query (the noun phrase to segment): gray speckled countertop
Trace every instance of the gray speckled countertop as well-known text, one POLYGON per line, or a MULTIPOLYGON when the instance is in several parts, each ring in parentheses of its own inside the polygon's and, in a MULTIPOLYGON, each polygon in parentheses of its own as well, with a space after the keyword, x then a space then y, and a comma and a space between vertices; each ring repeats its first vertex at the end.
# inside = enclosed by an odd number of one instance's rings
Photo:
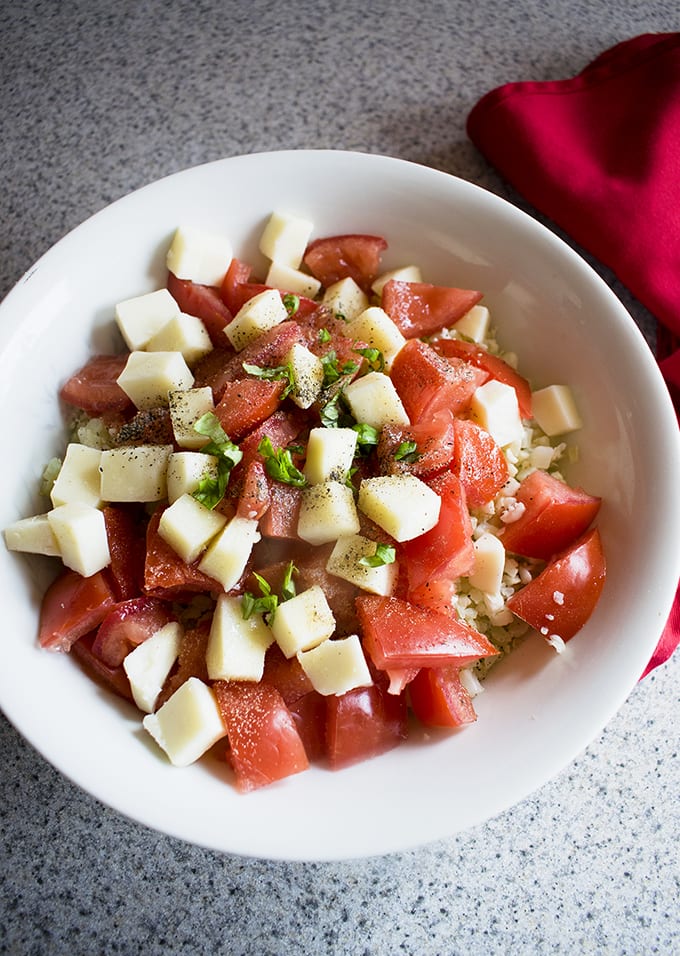
MULTIPOLYGON (((409 852, 366 861, 304 865, 221 856, 147 830, 103 807, 57 773, 0 717, 0 952, 15 954, 165 953, 350 954, 673 954, 680 953, 678 700, 679 656, 639 684, 611 724, 572 765, 525 802, 471 832, 409 852)), ((153 180, 190 165, 244 152, 297 147, 330 147, 384 153, 429 164, 475 181, 518 202, 465 138, 464 119, 477 98, 507 80, 561 78, 576 72, 603 49, 638 33, 678 29, 677 3, 666 0, 613 4, 599 0, 422 0, 272 2, 268 0, 119 0, 4 1, 0 23, 1 173, 0 295, 4 295, 38 256, 70 229, 117 197, 153 180)), ((652 338, 653 326, 645 312, 608 273, 599 269, 652 338)))

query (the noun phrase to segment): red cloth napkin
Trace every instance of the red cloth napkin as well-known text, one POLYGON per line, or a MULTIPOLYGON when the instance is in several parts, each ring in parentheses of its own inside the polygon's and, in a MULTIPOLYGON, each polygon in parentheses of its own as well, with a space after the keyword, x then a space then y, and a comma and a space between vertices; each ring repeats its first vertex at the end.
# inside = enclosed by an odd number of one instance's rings
MULTIPOLYGON (((519 193, 610 269, 659 320, 657 357, 675 404, 680 413, 680 33, 642 35, 623 42, 602 53, 577 76, 561 81, 508 83, 489 92, 474 107, 467 120, 467 132, 475 145, 519 193)), ((669 620, 645 674, 668 659, 680 641, 680 587, 669 620)))

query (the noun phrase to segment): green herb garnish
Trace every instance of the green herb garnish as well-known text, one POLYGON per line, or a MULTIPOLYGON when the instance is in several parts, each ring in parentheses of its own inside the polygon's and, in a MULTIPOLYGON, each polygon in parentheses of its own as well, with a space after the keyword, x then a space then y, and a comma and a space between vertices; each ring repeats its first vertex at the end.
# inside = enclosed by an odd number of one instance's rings
POLYGON ((402 441, 396 450, 394 456, 395 461, 402 461, 406 463, 414 463, 422 456, 418 453, 416 441, 402 441))
POLYGON ((267 368, 243 362, 242 367, 247 373, 262 380, 279 381, 284 381, 286 384, 280 398, 285 398, 290 394, 295 391, 296 386, 293 367, 291 363, 284 365, 267 368))
POLYGON ((331 340, 331 335, 327 328, 320 328, 318 335, 318 339, 320 344, 326 344, 331 340))
POLYGON ((370 347, 365 348, 355 349, 353 351, 366 359, 370 371, 384 372, 385 367, 385 360, 382 351, 376 348, 370 347))
POLYGON ((366 423, 357 423, 351 427, 357 432, 357 453, 363 455, 369 454, 372 449, 378 444, 380 435, 379 430, 372 426, 366 423))
POLYGON ((300 297, 292 293, 288 293, 282 296, 282 302, 287 311, 290 316, 296 314, 299 309, 300 303, 300 297))
POLYGON ((258 446, 258 452, 263 456, 266 473, 274 479, 283 483, 302 488, 306 486, 307 482, 305 477, 299 469, 295 466, 290 449, 279 448, 275 450, 269 437, 265 436, 261 440, 258 446))
POLYGON ((214 509, 224 496, 232 468, 242 459, 242 452, 229 438, 214 413, 208 412, 200 418, 194 425, 194 430, 210 440, 200 449, 202 453, 213 456, 217 459, 217 477, 207 475, 201 479, 197 488, 193 493, 193 497, 210 510, 214 509))
POLYGON ((350 375, 357 371, 359 367, 358 363, 351 361, 347 361, 341 368, 335 350, 332 350, 320 358, 324 370, 323 389, 335 383, 345 376, 350 375))
POLYGON ((378 543, 374 554, 361 557, 358 561, 360 565, 368 567, 378 567, 393 563, 396 558, 396 552, 393 546, 378 543))
POLYGON ((241 604, 242 619, 247 620, 256 612, 267 616, 267 622, 270 626, 274 619, 279 603, 287 601, 296 595, 296 589, 292 577, 297 570, 292 561, 289 561, 284 575, 280 600, 273 591, 268 581, 258 573, 254 572, 260 591, 260 596, 256 596, 247 591, 242 595, 241 604))

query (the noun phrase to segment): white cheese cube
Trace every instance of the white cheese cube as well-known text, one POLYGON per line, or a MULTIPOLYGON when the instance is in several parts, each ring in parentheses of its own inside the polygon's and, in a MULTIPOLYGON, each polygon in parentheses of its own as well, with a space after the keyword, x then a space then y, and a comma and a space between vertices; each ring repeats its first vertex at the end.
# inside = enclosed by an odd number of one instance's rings
POLYGON ((501 448, 522 439, 523 429, 516 392, 511 386, 491 378, 475 390, 471 403, 471 417, 490 433, 501 448))
POLYGON ((275 289, 267 289, 248 300, 233 319, 225 328, 225 333, 236 350, 241 351, 244 347, 264 333, 287 319, 288 313, 282 301, 280 292, 275 289))
POLYGON ((399 569, 396 561, 374 567, 362 564, 361 559, 375 556, 376 550, 376 542, 359 534, 338 538, 327 562, 325 570, 332 574, 358 586, 368 592, 384 596, 391 596, 396 588, 399 569))
POLYGON ((397 281, 408 282, 422 282, 423 280, 421 269, 415 265, 408 265, 384 273, 376 278, 371 287, 373 292, 380 296, 386 283, 393 279, 397 281))
POLYGON ((48 520, 58 544, 60 554, 64 565, 85 577, 89 577, 109 565, 111 560, 104 516, 101 510, 91 506, 74 502, 58 506, 47 514, 48 520))
POLYGON ((232 243, 226 236, 211 233, 192 227, 183 226, 177 229, 167 253, 166 260, 167 268, 178 278, 209 286, 219 286, 233 257, 232 243))
POLYGON ((181 353, 161 351, 155 352, 136 351, 130 353, 125 367, 116 381, 138 409, 150 409, 155 407, 168 405, 168 393, 172 390, 189 388, 193 385, 194 377, 181 353))
POLYGON ((191 564, 203 552, 210 542, 222 529, 226 523, 225 515, 205 507, 190 494, 185 493, 164 510, 158 526, 158 533, 186 563, 191 564))
POLYGON ((107 502, 146 502, 162 500, 167 496, 167 466, 173 445, 143 445, 141 446, 128 446, 102 451, 100 466, 101 483, 100 488, 101 498, 107 502))
POLYGON ((210 386, 175 390, 170 390, 168 394, 168 402, 174 437, 180 447, 193 450, 201 448, 209 441, 208 437, 197 432, 194 427, 196 423, 203 415, 214 411, 213 393, 210 386))
POLYGON ((240 680, 259 681, 263 675, 266 650, 274 642, 274 635, 265 623, 261 614, 254 613, 247 620, 243 618, 241 597, 223 594, 218 599, 212 621, 206 655, 208 674, 211 680, 240 680))
POLYGON ((4 536, 6 545, 9 550, 51 556, 60 556, 60 548, 49 521, 47 513, 17 520, 4 529, 4 536))
POLYGON ((396 540, 401 542, 413 539, 434 527, 438 522, 441 504, 441 499, 427 484, 411 474, 382 476, 362 480, 359 490, 358 506, 368 517, 385 530, 396 540))
POLYGON ((388 375, 378 372, 371 372, 351 382, 343 392, 354 417, 358 422, 368 424, 378 429, 387 424, 408 425, 410 421, 394 385, 388 375))
POLYGON ((473 571, 469 576, 470 584, 483 592, 493 595, 499 594, 504 570, 506 556, 504 547, 500 539, 495 535, 484 531, 473 543, 475 558, 473 571))
POLYGON ((473 341, 480 343, 484 340, 488 333, 490 324, 490 314, 487 306, 475 305, 456 322, 453 326, 454 329, 473 341))
POLYGON ((152 712, 167 677, 179 653, 183 627, 178 622, 170 622, 161 628, 127 654, 123 662, 123 666, 129 681, 134 701, 138 708, 147 713, 152 712))
POLYGON ((115 317, 118 327, 129 350, 136 351, 144 348, 155 333, 180 312, 179 305, 166 288, 131 298, 118 303, 115 307, 115 317))
POLYGON ((188 365, 193 365, 212 350, 213 346, 208 332, 203 322, 198 317, 184 313, 180 313, 164 325, 159 331, 155 333, 146 345, 147 350, 153 352, 180 352, 188 365))
POLYGON ((350 468, 355 455, 358 435, 354 428, 335 428, 315 427, 310 430, 303 473, 310 484, 317 484, 328 480, 343 481, 350 468))
POLYGON ((305 488, 302 494, 297 529, 297 533, 300 538, 315 546, 337 540, 338 537, 358 533, 360 526, 352 490, 345 484, 335 481, 327 481, 305 488))
POLYGON ((186 766, 194 762, 219 740, 227 734, 216 699, 211 689, 198 678, 190 676, 156 713, 147 715, 143 720, 144 728, 165 752, 172 764, 179 767, 186 766))
POLYGON ((337 640, 326 640, 312 649, 298 653, 297 658, 316 691, 323 696, 341 695, 355 688, 369 686, 373 683, 358 635, 354 634, 337 640))
POLYGON ((352 277, 346 277, 332 284, 326 289, 322 298, 322 304, 332 312, 334 316, 346 321, 350 321, 369 307, 369 298, 352 277))
POLYGON ((290 599, 281 603, 277 608, 271 626, 276 642, 286 657, 291 658, 299 652, 311 649, 330 637, 335 629, 335 620, 321 586, 315 585, 290 599))
POLYGON ((199 452, 187 452, 173 452, 169 458, 167 470, 167 497, 170 505, 184 494, 193 494, 198 488, 203 479, 217 479, 218 475, 217 457, 199 452))
POLYGON ((295 390, 290 395, 290 399, 299 407, 305 409, 310 407, 318 397, 322 388, 324 377, 324 369, 321 360, 305 346, 299 343, 295 343, 287 354, 285 362, 291 365, 295 390))
POLYGON ((320 281, 308 274, 284 264, 272 261, 265 280, 265 284, 281 291, 314 299, 318 293, 321 287, 320 281))
POLYGON ((78 502, 100 508, 102 502, 100 491, 100 473, 101 451, 73 441, 67 447, 63 462, 50 494, 51 500, 54 507, 71 502, 78 502))
POLYGON ((347 323, 346 334, 351 337, 367 342, 368 346, 379 349, 383 353, 386 369, 390 368, 393 360, 407 340, 387 313, 381 307, 373 306, 365 310, 358 316, 347 323))
POLYGON ((256 520, 236 516, 229 521, 217 537, 213 540, 199 564, 200 570, 220 583, 225 591, 229 591, 236 586, 243 574, 254 544, 260 539, 256 520))
POLYGON ((262 233, 259 244, 260 251, 275 263, 287 266, 293 269, 298 269, 300 265, 313 228, 313 223, 302 218, 275 211, 270 217, 262 233))
POLYGON ((532 393, 532 407, 534 419, 542 430, 549 436, 560 435, 577 430, 582 427, 582 422, 570 387, 566 385, 552 385, 532 393))

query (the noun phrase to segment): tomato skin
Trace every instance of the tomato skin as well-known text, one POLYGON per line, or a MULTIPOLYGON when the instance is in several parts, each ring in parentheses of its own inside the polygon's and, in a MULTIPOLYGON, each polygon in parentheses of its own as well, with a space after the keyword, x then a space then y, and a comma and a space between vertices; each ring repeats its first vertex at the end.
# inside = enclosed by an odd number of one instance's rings
POLYGON ((385 239, 378 236, 355 234, 349 234, 316 239, 309 244, 302 259, 311 272, 326 288, 335 282, 347 277, 352 277, 364 291, 368 291, 379 270, 381 257, 387 246, 385 239))
POLYGON ((549 562, 541 573, 506 602, 509 609, 544 636, 557 635, 564 641, 571 639, 585 624, 591 615, 599 599, 606 580, 606 563, 598 528, 593 528, 568 548, 549 562))
POLYGON ((218 594, 222 589, 220 584, 200 571, 197 566, 198 560, 192 564, 186 564, 174 550, 158 533, 158 528, 164 508, 160 507, 151 517, 147 529, 144 574, 144 594, 170 600, 195 593, 209 593, 218 594))
POLYGON ((218 347, 224 345, 225 341, 224 328, 233 318, 232 314, 225 304, 217 288, 196 283, 191 281, 177 278, 173 273, 169 271, 167 281, 167 288, 177 303, 181 311, 199 318, 205 326, 213 345, 218 347))
POLYGON ((239 517, 251 519, 260 519, 268 509, 271 503, 270 482, 266 474, 263 462, 253 458, 246 466, 238 492, 238 500, 236 513, 239 517))
POLYGON ((468 363, 460 362, 456 367, 442 357, 429 345, 413 337, 402 347, 393 361, 390 376, 412 423, 430 419, 440 411, 449 409, 455 415, 460 414, 468 409, 476 388, 487 380, 488 374, 468 363))
POLYGON ((309 762, 294 720, 281 695, 273 686, 263 683, 215 681, 213 687, 226 729, 230 747, 228 757, 236 776, 236 787, 241 792, 248 792, 307 769, 309 762))
POLYGON ((441 500, 439 519, 434 527, 418 537, 403 543, 402 548, 408 575, 409 591, 415 591, 430 581, 442 578, 452 580, 470 573, 474 565, 475 555, 472 539, 473 530, 462 483, 452 472, 445 472, 428 480, 427 484, 438 494, 441 500))
POLYGON ((97 415, 108 412, 125 412, 133 408, 133 404, 127 395, 117 383, 118 378, 124 369, 128 358, 128 353, 120 355, 94 355, 64 383, 59 392, 61 400, 70 405, 81 409, 91 415, 97 415))
POLYGON ((456 666, 437 668, 422 668, 409 686, 409 696, 412 710, 421 723, 427 726, 444 727, 456 727, 475 722, 477 718, 471 697, 460 681, 460 669, 456 666))
POLYGON ((89 677, 115 693, 122 698, 133 701, 133 697, 128 678, 122 666, 112 668, 108 666, 98 657, 93 653, 92 648, 95 637, 95 631, 82 637, 72 645, 71 654, 78 659, 83 669, 89 677))
POLYGON ((530 419, 532 415, 532 396, 530 383, 504 360, 491 354, 480 345, 460 339, 446 339, 442 338, 432 341, 433 348, 451 361, 455 359, 466 361, 485 371, 493 378, 514 388, 516 392, 521 416, 524 419, 530 419))
POLYGON ((455 439, 452 470, 458 475, 465 491, 468 507, 477 508, 493 499, 508 479, 509 474, 507 461, 501 449, 489 432, 471 420, 463 419, 456 419, 453 426, 455 439))
POLYGON ((391 279, 383 287, 381 303, 382 307, 392 319, 406 338, 415 338, 432 334, 454 323, 481 300, 482 292, 435 285, 421 282, 408 282, 391 279))
POLYGON ((124 601, 141 594, 143 588, 145 545, 145 525, 136 508, 123 505, 106 505, 103 509, 111 562, 110 567, 112 586, 118 601, 124 601))
POLYGON ((150 637, 174 618, 167 605, 157 598, 143 596, 120 602, 110 609, 100 624, 92 648, 92 653, 111 669, 121 665, 127 653, 150 637))
POLYGON ((43 597, 40 614, 38 637, 39 643, 43 648, 56 651, 69 651, 75 642, 98 626, 111 608, 116 604, 116 598, 108 576, 104 570, 85 578, 70 569, 65 569, 51 584, 43 597))
POLYGON ((155 710, 159 709, 183 683, 191 677, 196 677, 204 683, 209 683, 207 670, 206 655, 210 630, 210 621, 202 620, 192 626, 185 629, 182 635, 177 663, 175 667, 168 677, 155 703, 155 710))
POLYGON ((331 769, 338 770, 386 752, 402 743, 407 738, 407 707, 403 695, 392 695, 380 684, 375 683, 368 687, 354 689, 342 695, 327 697, 326 724, 326 752, 331 769))
POLYGON ((285 386, 284 381, 271 381, 254 378, 243 378, 230 382, 226 382, 219 402, 215 408, 215 413, 227 435, 236 442, 262 423, 278 409, 285 386))
POLYGON ((420 477, 427 476, 447 468, 453 461, 455 443, 454 422, 452 413, 448 410, 441 410, 430 419, 409 426, 383 425, 377 448, 380 474, 397 474, 410 473, 420 477), (416 461, 400 460, 395 457, 403 442, 416 442, 416 461))
POLYGON ((233 258, 223 278, 220 288, 220 293, 222 300, 232 316, 236 315, 245 300, 241 300, 241 286, 249 282, 252 272, 252 267, 247 263, 237 258, 233 258))
POLYGON ((452 664, 462 667, 484 657, 496 655, 497 651, 481 634, 462 622, 430 609, 419 607, 400 598, 363 595, 356 599, 357 612, 363 633, 363 645, 374 665, 382 671, 396 668, 435 667, 452 664))
POLYGON ((578 488, 572 488, 562 481, 543 471, 537 470, 526 476, 515 497, 525 506, 524 512, 518 520, 506 525, 501 539, 506 550, 525 556, 546 560, 565 548, 585 532, 598 513, 602 500, 578 488))
POLYGON ((264 537, 294 540, 298 540, 297 529, 302 498, 302 489, 272 481, 269 486, 269 506, 260 519, 259 531, 264 537))

